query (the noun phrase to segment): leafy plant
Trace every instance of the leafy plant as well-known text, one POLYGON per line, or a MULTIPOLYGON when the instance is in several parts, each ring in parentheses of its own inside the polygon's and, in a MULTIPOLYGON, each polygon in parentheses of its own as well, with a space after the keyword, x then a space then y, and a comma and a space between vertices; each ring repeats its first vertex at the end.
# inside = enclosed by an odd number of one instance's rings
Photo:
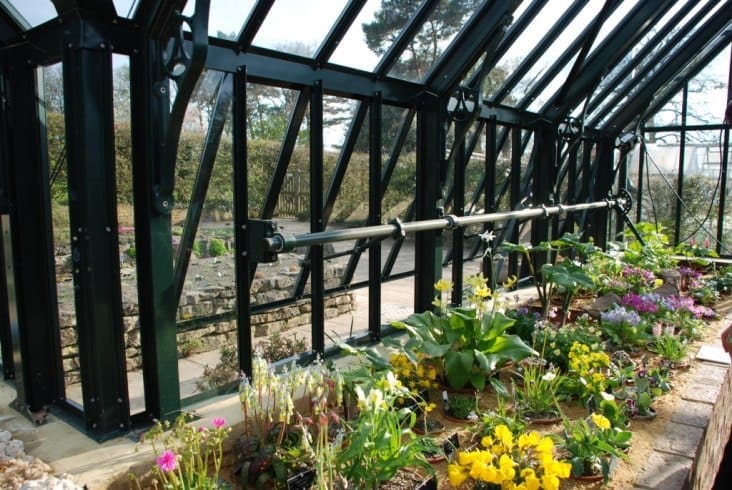
MULTIPOLYGON (((153 469, 155 476, 162 484, 164 489, 198 489, 202 490, 228 488, 219 479, 223 455, 223 443, 232 430, 226 427, 226 419, 215 417, 212 421, 212 428, 204 427, 197 428, 188 424, 193 418, 191 414, 181 413, 172 424, 168 421, 162 422, 158 421, 154 427, 142 435, 141 442, 150 443, 156 458, 156 464, 153 469)), ((132 478, 140 489, 139 483, 136 478, 132 478)))
POLYGON ((612 343, 613 349, 618 350, 623 349, 628 350, 632 350, 644 345, 650 336, 645 332, 646 327, 640 316, 635 311, 627 309, 621 306, 615 306, 614 308, 606 312, 601 313, 600 329, 605 337, 612 343))
POLYGON ((399 383, 393 373, 389 372, 364 392, 360 385, 355 388, 359 413, 358 418, 347 422, 348 430, 343 442, 343 449, 338 455, 338 468, 343 477, 355 488, 376 489, 380 483, 391 479, 398 470, 410 466, 420 467, 430 472, 434 471, 422 452, 420 438, 411 430, 416 421, 416 414, 408 408, 397 409, 395 400, 409 396, 409 390, 399 383))
POLYGON ((567 379, 554 368, 548 368, 538 364, 527 364, 519 375, 522 381, 519 385, 514 384, 513 388, 516 408, 525 416, 529 418, 552 418, 559 415, 559 409, 556 396, 567 379))
POLYGON ((443 396, 447 414, 454 418, 462 420, 468 420, 471 413, 477 413, 478 407, 477 393, 444 392, 443 396))
POLYGON ((219 362, 213 367, 206 365, 200 379, 196 381, 197 390, 204 391, 222 386, 235 381, 237 379, 238 365, 238 356, 236 348, 231 346, 222 346, 219 352, 219 362))
POLYGON ((558 446, 567 452, 571 466, 571 475, 577 477, 585 475, 602 474, 605 485, 609 481, 610 457, 626 458, 625 454, 607 442, 601 428, 594 424, 590 426, 586 420, 582 419, 571 422, 565 418, 563 431, 559 438, 558 446))
POLYGON ((663 334, 657 337, 656 337, 648 344, 650 349, 658 354, 665 359, 671 362, 676 363, 687 358, 688 354, 689 346, 686 342, 677 335, 669 334, 663 334))
POLYGON ((279 332, 273 332, 263 341, 256 346, 261 352, 263 357, 271 363, 294 356, 299 353, 304 352, 308 349, 308 345, 306 339, 302 338, 298 338, 296 333, 291 336, 284 336, 279 332))
POLYGON ((555 291, 559 292, 563 298, 562 317, 561 315, 560 327, 565 324, 569 311, 570 304, 572 299, 578 290, 582 289, 591 291, 595 291, 595 285, 592 279, 586 274, 580 266, 568 259, 564 259, 560 264, 545 264, 541 267, 541 271, 543 279, 543 286, 549 295, 555 291))
POLYGON ((201 244, 198 240, 194 240, 192 247, 192 252, 195 256, 200 258, 203 254, 201 244))
POLYGON ((393 326, 406 330, 410 337, 408 341, 400 346, 413 363, 418 363, 418 353, 422 353, 431 359, 452 388, 459 389, 469 385, 479 390, 483 390, 492 373, 500 363, 509 360, 517 361, 535 352, 517 336, 504 333, 515 321, 496 309, 496 299, 489 310, 487 301, 492 295, 483 276, 479 274, 468 279, 469 286, 465 300, 466 306, 451 306, 442 298, 452 290, 452 282, 444 280, 437 281, 435 288, 439 294, 434 303, 439 312, 429 311, 411 315, 405 322, 392 322, 393 326))

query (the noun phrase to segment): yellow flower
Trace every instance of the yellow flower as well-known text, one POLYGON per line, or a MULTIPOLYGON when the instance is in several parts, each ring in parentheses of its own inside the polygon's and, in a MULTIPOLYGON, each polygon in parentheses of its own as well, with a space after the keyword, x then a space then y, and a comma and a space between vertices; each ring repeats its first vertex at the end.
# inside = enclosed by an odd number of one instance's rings
POLYGON ((550 454, 552 453, 554 447, 554 443, 552 439, 548 437, 542 437, 536 446, 536 451, 541 453, 550 454))
POLYGON ((550 474, 546 474, 542 476, 542 485, 545 490, 559 490, 559 479, 556 475, 550 474))
POLYGON ((663 279, 658 278, 654 280, 654 288, 660 287, 664 283, 663 279))
POLYGON ((458 461, 459 465, 463 466, 467 466, 473 464, 477 460, 479 453, 478 451, 460 451, 458 454, 458 461))
POLYGON ((490 288, 489 288, 485 286, 482 286, 475 289, 475 296, 478 298, 490 298, 492 293, 490 288))
POLYGON ((532 431, 528 433, 524 433, 519 436, 518 442, 518 446, 521 451, 527 447, 536 446, 540 441, 541 437, 536 431, 532 431))
POLYGON ((596 426, 600 428, 601 429, 610 429, 611 427, 610 421, 604 416, 600 414, 593 413, 591 416, 592 420, 596 426))
POLYGON ((513 467, 514 463, 510 456, 503 454, 499 460, 499 466, 501 475, 504 480, 513 480, 516 473, 515 469, 513 467))
POLYGON ((484 465, 479 469, 481 470, 477 475, 476 479, 484 481, 488 483, 501 484, 503 479, 499 470, 492 465, 484 465))
POLYGON ((435 284, 434 286, 435 290, 436 290, 441 293, 445 293, 451 291, 453 287, 453 282, 447 279, 439 279, 435 284))
POLYGON ((450 484, 454 487, 459 487, 467 480, 468 476, 464 469, 458 464, 452 463, 448 465, 447 471, 450 484))
POLYGON ((490 448, 493 444, 494 442, 491 436, 484 436, 481 440, 481 445, 486 448, 490 448))
POLYGON ((481 273, 477 273, 479 274, 470 275, 465 281, 466 284, 470 286, 476 293, 479 288, 484 288, 487 286, 487 282, 486 278, 481 273))
POLYGON ((510 430, 507 426, 503 424, 498 424, 494 430, 494 435, 508 451, 513 447, 513 435, 510 430))
POLYGON ((507 278, 507 279, 503 284, 504 289, 509 289, 513 288, 517 281, 517 277, 516 275, 512 275, 507 278))

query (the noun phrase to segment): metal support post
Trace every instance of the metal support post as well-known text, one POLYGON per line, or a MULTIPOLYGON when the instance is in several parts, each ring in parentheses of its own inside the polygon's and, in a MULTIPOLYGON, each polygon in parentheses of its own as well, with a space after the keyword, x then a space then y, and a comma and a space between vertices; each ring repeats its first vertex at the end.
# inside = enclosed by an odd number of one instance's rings
POLYGON ((154 199, 153 189, 156 168, 162 157, 162 146, 168 118, 169 99, 166 94, 160 95, 155 89, 157 83, 164 75, 161 60, 162 43, 154 41, 143 44, 140 53, 130 58, 132 156, 133 187, 135 207, 135 239, 137 255, 138 293, 146 413, 148 418, 172 418, 180 409, 180 395, 175 321, 177 305, 175 298, 171 219, 170 213, 160 213, 154 199))
MULTIPOLYGON (((521 196, 521 156, 522 152, 521 137, 521 129, 518 125, 511 128, 511 168, 510 177, 510 207, 513 211, 519 208, 523 196, 521 196)), ((508 275, 518 275, 518 258, 516 253, 509 255, 508 266, 508 275)), ((511 226, 508 241, 518 244, 519 238, 519 229, 518 222, 514 222, 511 226)), ((510 226, 507 222, 506 226, 510 226)))
POLYGON ((112 52, 103 45, 95 48, 66 48, 63 59, 65 123, 68 161, 68 184, 76 316, 85 425, 88 432, 99 438, 107 438, 128 428, 130 420, 122 314, 116 193, 116 172, 114 148, 112 69, 112 52))
MULTIPOLYGON (((382 144, 382 96, 381 92, 376 92, 373 97, 369 108, 369 208, 368 225, 381 225, 382 213, 382 144)), ((369 246, 369 335, 372 341, 380 340, 381 335, 381 252, 382 243, 378 241, 372 241, 369 246)))
MULTIPOLYGON (((323 212, 323 94, 322 81, 318 80, 310 90, 310 226, 311 232, 322 232, 325 228, 323 212)), ((324 355, 324 254, 322 245, 312 245, 310 250, 311 270, 311 340, 313 350, 320 355, 324 355)))
POLYGON ((17 398, 13 405, 23 412, 36 411, 64 396, 61 359, 51 215, 45 111, 40 103, 43 99, 42 82, 36 79, 36 68, 27 65, 24 57, 10 57, 8 65, 8 99, 10 142, 8 173, 10 208, 9 222, 4 220, 2 229, 11 236, 5 235, 5 264, 14 266, 7 276, 10 311, 17 311, 17 322, 10 318, 17 398))
POLYGON ((684 186, 685 157, 686 143, 686 132, 685 128, 687 120, 686 116, 688 107, 688 80, 683 83, 682 96, 681 121, 682 128, 679 135, 679 157, 676 194, 674 215, 675 217, 674 244, 677 246, 682 238, 681 233, 681 228, 683 208, 684 186))
MULTIPOLYGON (((420 101, 417 124, 416 184, 415 207, 415 216, 417 220, 434 219, 442 212, 438 207, 441 184, 440 179, 442 162, 444 153, 444 130, 442 126, 444 108, 437 97, 431 94, 423 93, 420 101)), ((425 311, 430 309, 434 296, 434 284, 441 275, 442 251, 442 238, 439 232, 430 230, 419 234, 415 238, 415 296, 414 305, 415 311, 425 311)))
MULTIPOLYGON (((554 196, 552 192, 556 176, 556 164, 554 159, 557 151, 556 138, 556 132, 550 123, 542 122, 535 133, 535 144, 538 149, 535 153, 537 160, 533 169, 533 206, 540 206, 553 200, 554 196)), ((549 240, 549 220, 534 220, 531 225, 531 243, 537 244, 549 240)), ((540 254, 534 254, 534 266, 537 271, 549 258, 540 254)))
MULTIPOLYGON (((497 125, 496 118, 492 117, 488 122, 486 126, 486 151, 484 163, 484 173, 485 177, 484 212, 489 213, 495 212, 496 208, 496 169, 498 157, 497 140, 497 125)), ((493 277, 494 274, 493 265, 491 258, 492 254, 484 253, 487 251, 493 251, 493 243, 484 244, 486 248, 483 255, 482 268, 484 275, 488 280, 488 284, 494 284, 498 279, 493 277)), ((492 233, 494 228, 493 223, 487 223, 484 228, 484 232, 492 233)))
MULTIPOLYGON (((466 147, 465 139, 464 137, 455 142, 456 146, 454 149, 455 155, 453 170, 453 204, 452 208, 453 214, 460 216, 464 216, 466 147)), ((453 259, 452 268, 452 279, 453 283, 452 296, 452 302, 457 305, 462 303, 463 279, 464 232, 462 228, 457 228, 452 231, 452 255, 453 259)), ((455 133, 464 135, 467 131, 468 120, 456 120, 455 125, 455 133)))
POLYGON ((246 66, 238 67, 234 75, 233 84, 233 113, 232 117, 233 125, 233 177, 235 244, 237 345, 238 349, 239 369, 250 377, 252 373, 252 351, 250 286, 253 275, 252 259, 248 245, 251 232, 248 228, 249 205, 248 198, 247 107, 246 101, 247 89, 247 77, 246 66))

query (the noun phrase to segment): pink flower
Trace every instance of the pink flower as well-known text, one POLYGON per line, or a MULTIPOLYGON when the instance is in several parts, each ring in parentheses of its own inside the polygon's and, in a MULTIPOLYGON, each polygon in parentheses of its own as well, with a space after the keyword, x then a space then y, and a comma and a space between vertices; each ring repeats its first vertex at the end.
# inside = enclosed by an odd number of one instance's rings
POLYGON ((212 424, 215 429, 219 429, 225 425, 226 425, 226 419, 224 418, 215 418, 212 420, 212 424))
POLYGON ((170 450, 165 450, 157 459, 157 464, 160 470, 164 472, 169 472, 174 471, 177 467, 177 459, 175 454, 170 450))

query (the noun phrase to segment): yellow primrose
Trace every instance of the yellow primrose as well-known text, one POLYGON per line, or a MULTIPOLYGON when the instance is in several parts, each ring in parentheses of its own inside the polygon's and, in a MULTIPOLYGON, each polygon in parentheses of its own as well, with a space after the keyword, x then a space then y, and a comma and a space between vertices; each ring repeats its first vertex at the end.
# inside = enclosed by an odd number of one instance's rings
POLYGON ((452 487, 456 487, 460 486, 467 480, 468 476, 464 469, 458 464, 452 463, 448 465, 447 472, 449 481, 452 487))
POLYGON ((600 414, 593 413, 591 416, 592 420, 595 425, 601 429, 610 429, 611 425, 608 419, 604 416, 600 414))

